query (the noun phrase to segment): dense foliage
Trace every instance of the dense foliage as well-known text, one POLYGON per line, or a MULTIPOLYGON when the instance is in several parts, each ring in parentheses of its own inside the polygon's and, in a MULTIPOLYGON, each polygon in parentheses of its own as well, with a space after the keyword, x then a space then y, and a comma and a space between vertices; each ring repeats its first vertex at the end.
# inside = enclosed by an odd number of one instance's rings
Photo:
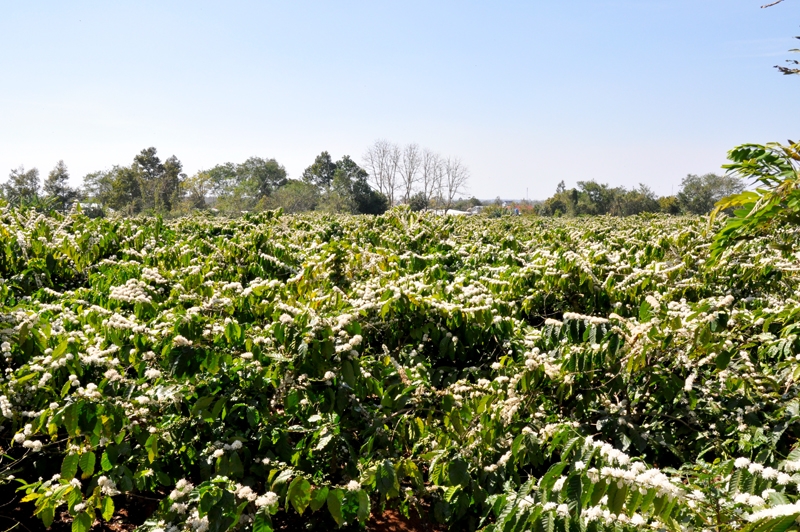
POLYGON ((686 214, 703 215, 712 212, 716 202, 725 197, 742 191, 746 182, 733 175, 720 175, 709 173, 700 176, 691 174, 682 179, 679 191, 675 196, 657 197, 653 190, 643 184, 636 188, 614 187, 591 180, 587 181, 578 181, 575 188, 567 189, 563 181, 558 186, 554 195, 538 205, 535 210, 539 214, 545 216, 574 216, 597 215, 627 216, 645 213, 686 214))
POLYGON ((664 217, 599 218, 575 220, 431 216, 398 209, 377 217, 258 213, 231 220, 199 214, 165 223, 159 219, 90 219, 78 213, 50 216, 5 207, 0 210, 0 291, 3 377, 0 387, 0 484, 16 486, 46 526, 65 508, 76 532, 87 530, 94 519, 109 519, 130 494, 143 493, 162 500, 144 530, 269 530, 280 514, 298 512, 316 529, 354 528, 385 506, 423 513, 456 529, 517 530, 738 530, 747 525, 768 531, 796 527, 800 453, 795 447, 800 429, 797 257, 767 245, 764 236, 734 243, 709 267, 708 220, 664 217))
POLYGON ((718 254, 736 240, 766 235, 771 235, 771 244, 789 251, 795 247, 797 228, 800 222, 800 145, 790 141, 788 145, 770 143, 765 145, 749 144, 738 146, 729 152, 728 157, 732 162, 725 166, 731 174, 753 183, 757 188, 726 197, 719 202, 712 216, 725 209, 734 210, 733 215, 726 220, 725 226, 716 237, 711 255, 718 254))

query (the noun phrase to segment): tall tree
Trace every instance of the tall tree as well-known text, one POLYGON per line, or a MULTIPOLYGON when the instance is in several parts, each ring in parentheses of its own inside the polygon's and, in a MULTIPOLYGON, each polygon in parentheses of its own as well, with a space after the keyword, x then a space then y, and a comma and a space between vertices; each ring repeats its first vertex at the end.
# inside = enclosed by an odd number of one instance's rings
POLYGON ((173 155, 162 163, 157 154, 156 148, 150 147, 141 151, 134 159, 132 170, 136 173, 140 186, 142 205, 143 210, 153 210, 161 212, 169 211, 179 198, 180 181, 186 177, 182 172, 182 163, 173 155))
POLYGON ((710 213, 716 203, 724 197, 739 193, 744 189, 744 181, 732 175, 720 175, 709 173, 701 176, 689 174, 681 181, 681 189, 677 195, 683 212, 701 215, 710 213))
POLYGON ((110 190, 104 205, 129 215, 136 214, 147 208, 147 202, 145 201, 141 185, 141 177, 138 171, 134 167, 114 166, 110 172, 109 179, 111 186, 110 190))
POLYGON ((399 147, 393 143, 380 139, 368 148, 364 156, 364 163, 376 189, 388 198, 391 205, 394 205, 396 192, 398 187, 398 171, 402 155, 399 147))
POLYGON ((287 183, 287 173, 284 167, 277 162, 274 158, 264 159, 257 157, 250 157, 244 162, 240 164, 236 167, 236 172, 237 178, 240 183, 246 183, 251 194, 259 198, 271 195, 274 191, 287 183))
POLYGON ((469 176, 469 172, 467 168, 459 158, 448 158, 444 164, 444 171, 440 195, 445 212, 451 208, 456 196, 466 192, 466 186, 469 176))
POLYGON ((403 202, 408 203, 413 194, 414 188, 419 178, 419 173, 422 162, 422 157, 419 146, 414 143, 406 145, 403 149, 398 171, 400 176, 400 183, 402 187, 403 197, 403 202))
POLYGON ((385 196, 371 187, 368 182, 369 174, 350 157, 346 155, 334 163, 327 152, 323 152, 304 173, 304 183, 315 188, 319 200, 318 208, 333 212, 345 212, 355 214, 381 214, 388 208, 388 201, 385 196), (332 176, 329 181, 328 175, 332 176))
POLYGON ((190 177, 184 181, 183 187, 186 192, 186 198, 189 208, 198 209, 205 209, 207 206, 207 199, 212 189, 213 183, 209 173, 201 171, 190 177))
POLYGON ((388 198, 371 187, 368 182, 369 174, 346 154, 341 160, 336 162, 336 171, 334 180, 337 187, 344 187, 352 202, 352 212, 356 214, 381 214, 386 211, 389 205, 388 198))
POLYGON ((8 181, 2 187, 3 195, 10 204, 16 206, 32 203, 38 199, 40 186, 39 171, 35 168, 25 171, 24 167, 20 165, 19 169, 15 169, 10 172, 8 181))
POLYGON ((320 155, 317 156, 312 164, 303 171, 302 178, 304 181, 321 189, 328 189, 333 183, 334 176, 336 169, 336 165, 327 151, 323 151, 320 155))
POLYGON ((56 210, 63 211, 67 210, 72 204, 80 198, 80 191, 69 186, 69 175, 67 167, 61 159, 49 174, 44 183, 43 188, 46 197, 53 201, 53 206, 56 210))
POLYGON ((87 201, 94 203, 107 204, 113 188, 113 184, 112 173, 108 171, 95 171, 84 176, 82 194, 87 201))
POLYGON ((417 199, 417 205, 424 205, 426 209, 431 205, 441 186, 443 171, 442 159, 440 155, 426 148, 422 151, 421 173, 420 178, 421 190, 418 192, 423 195, 417 199))

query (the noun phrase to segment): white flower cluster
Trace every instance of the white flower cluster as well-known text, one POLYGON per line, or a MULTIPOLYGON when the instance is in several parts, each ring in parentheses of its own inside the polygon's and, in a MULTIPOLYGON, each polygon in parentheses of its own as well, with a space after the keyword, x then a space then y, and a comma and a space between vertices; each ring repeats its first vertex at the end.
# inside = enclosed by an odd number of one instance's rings
POLYGON ((569 312, 564 312, 563 317, 564 321, 583 321, 588 323, 592 325, 600 325, 609 323, 609 320, 605 318, 594 316, 590 316, 577 313, 569 312))
POLYGON ((617 463, 620 467, 603 466, 599 469, 593 467, 587 471, 587 475, 593 483, 597 483, 601 478, 616 483, 618 488, 625 486, 645 494, 650 490, 654 490, 658 496, 666 496, 671 500, 677 498, 685 498, 685 491, 657 468, 648 468, 641 462, 631 462, 630 457, 607 443, 595 442, 587 437, 585 445, 599 448, 601 456, 611 463, 617 463))
POLYGON ((193 345, 193 342, 187 339, 181 335, 176 335, 172 340, 173 345, 177 347, 185 347, 193 345))
POLYGON ((0 395, 0 413, 4 417, 8 419, 13 418, 14 413, 11 402, 6 395, 0 395))
POLYGON ((24 448, 32 450, 34 452, 41 452, 43 445, 42 441, 28 439, 32 432, 32 424, 26 424, 23 429, 23 432, 15 434, 13 438, 13 441, 18 444, 21 444, 24 448))
POLYGON ((237 498, 246 500, 250 502, 254 502, 258 499, 258 495, 251 487, 237 483, 235 487, 235 495, 237 498))
POLYGON ((101 490, 104 495, 113 496, 120 494, 120 490, 117 490, 116 483, 112 480, 105 476, 98 477, 97 483, 101 490))
POLYGON ((201 518, 197 509, 194 509, 191 514, 189 518, 187 518, 186 523, 192 532, 207 532, 209 528, 209 524, 208 515, 205 515, 201 518))
POLYGON ((755 522, 789 516, 797 516, 800 520, 800 500, 792 504, 782 504, 760 510, 746 516, 748 522, 755 522))
MULTIPOLYGON (((758 475, 767 480, 775 480, 777 484, 783 486, 788 484, 792 481, 792 477, 787 473, 780 471, 771 467, 766 467, 756 462, 751 462, 748 458, 740 457, 733 462, 736 469, 746 469, 751 475, 758 475)), ((797 471, 796 462, 787 461, 782 463, 782 468, 789 472, 797 471)))
MULTIPOLYGON (((622 525, 632 525, 636 527, 643 527, 648 525, 648 520, 638 513, 635 513, 629 517, 625 514, 614 514, 608 509, 601 506, 593 506, 583 509, 581 516, 587 524, 593 521, 600 521, 607 525, 612 525, 615 523, 622 525)), ((652 522, 651 526, 657 524, 652 522)), ((652 528, 658 528, 656 525, 652 528)))
POLYGON ((194 489, 194 485, 190 482, 185 479, 180 479, 176 484, 175 489, 170 493, 169 497, 174 501, 178 501, 187 496, 194 489))
POLYGON ((218 441, 214 442, 212 448, 214 449, 209 456, 208 461, 210 463, 212 463, 214 459, 224 456, 225 452, 234 451, 240 450, 243 446, 242 441, 238 439, 229 444, 218 441))
POLYGON ((110 287, 109 299, 132 303, 140 303, 147 304, 152 303, 152 299, 146 290, 147 284, 137 279, 129 279, 124 285, 114 286, 110 287))
POLYGON ((279 497, 275 492, 269 491, 263 495, 256 498, 255 503, 256 507, 260 508, 262 507, 273 508, 277 507, 279 501, 279 497))

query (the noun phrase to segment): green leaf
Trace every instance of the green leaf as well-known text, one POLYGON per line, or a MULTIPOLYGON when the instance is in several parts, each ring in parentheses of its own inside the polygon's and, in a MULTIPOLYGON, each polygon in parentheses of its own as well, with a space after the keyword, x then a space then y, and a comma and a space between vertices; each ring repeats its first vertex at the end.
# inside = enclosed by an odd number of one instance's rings
POLYGON ((580 515, 582 507, 582 480, 580 474, 574 474, 568 478, 566 494, 568 499, 576 502, 576 514, 580 515))
POLYGON ((357 518, 362 524, 366 522, 370 515, 370 500, 368 494, 363 490, 359 490, 357 496, 358 503, 357 518))
POLYGON ((457 485, 455 486, 450 486, 446 491, 445 489, 444 499, 446 502, 451 503, 453 499, 456 495, 461 489, 461 487, 457 485))
POLYGON ((380 493, 388 498, 389 497, 393 497, 398 495, 398 483, 393 465, 390 460, 386 460, 382 463, 378 465, 377 472, 376 484, 380 493))
POLYGON ((91 527, 93 519, 87 512, 81 512, 73 520, 71 528, 72 532, 88 532, 91 527))
POLYGON ((63 417, 65 427, 70 436, 74 436, 78 435, 78 422, 80 410, 80 405, 77 403, 73 403, 66 407, 63 417))
POLYGON ((448 472, 450 485, 468 485, 470 481, 467 462, 461 458, 451 461, 448 466, 448 472))
POLYGON ((63 460, 61 470, 61 478, 67 480, 73 479, 77 473, 80 456, 76 454, 70 454, 65 456, 63 460))
POLYGON ((272 525, 270 516, 263 511, 259 511, 256 515, 254 520, 253 527, 253 532, 274 532, 272 525))
POLYGON ((209 419, 209 423, 215 421, 219 419, 224 419, 225 415, 221 415, 225 406, 227 402, 227 397, 223 396, 216 402, 211 412, 211 415, 209 419))
POLYGON ((230 456, 229 461, 229 474, 234 477, 240 477, 244 475, 244 468, 238 453, 234 451, 230 456))
POLYGON ((287 469, 282 471, 278 475, 273 481, 271 487, 271 491, 277 491, 278 487, 284 484, 292 477, 293 473, 291 470, 287 469))
POLYGON ((96 461, 96 456, 94 452, 88 452, 80 455, 79 466, 83 473, 81 478, 85 479, 89 478, 93 475, 95 467, 96 461))
POLYGON ((731 350, 724 350, 718 354, 715 361, 717 369, 722 370, 726 369, 731 359, 733 354, 731 350))
POLYGON ((287 500, 295 509, 301 516, 311 500, 311 486, 308 480, 300 476, 298 476, 290 483, 287 494, 287 500))
POLYGON ((327 507, 332 517, 339 527, 345 522, 342 512, 342 504, 344 497, 344 492, 340 489, 337 488, 329 491, 327 499, 327 507))
POLYGON ((51 505, 47 505, 40 510, 37 514, 42 521, 45 528, 49 528, 54 520, 54 516, 55 508, 51 505))
POLYGON ((643 322, 648 322, 651 318, 653 314, 653 309, 649 302, 643 301, 639 308, 639 321, 645 323, 643 322))
POLYGON ((202 411, 207 409, 211 404, 214 400, 214 396, 206 396, 201 398, 196 401, 192 408, 192 415, 199 415, 202 411))
POLYGON ((103 500, 102 505, 102 515, 103 519, 107 521, 112 518, 115 510, 114 503, 110 496, 106 496, 103 500))
POLYGON ((342 362, 342 375, 343 379, 351 388, 355 388, 355 379, 353 367, 351 361, 347 360, 342 362))
POLYGON ((202 493, 200 497, 199 509, 200 511, 200 517, 206 514, 222 499, 223 491, 216 486, 212 486, 202 493))
POLYGON ((609 509, 612 513, 619 514, 622 510, 627 496, 628 488, 624 484, 622 488, 618 488, 614 494, 613 499, 609 501, 609 509))
POLYGON ((158 452, 158 438, 156 434, 151 434, 146 441, 144 448, 148 451, 147 452, 148 461, 151 463, 157 458, 158 452))
POLYGON ((105 450, 101 456, 101 467, 103 471, 108 471, 112 469, 113 465, 110 460, 108 453, 105 450))
POLYGON ((312 492, 311 500, 310 505, 311 510, 315 512, 319 510, 326 502, 329 490, 328 486, 325 486, 321 488, 315 488, 312 492))

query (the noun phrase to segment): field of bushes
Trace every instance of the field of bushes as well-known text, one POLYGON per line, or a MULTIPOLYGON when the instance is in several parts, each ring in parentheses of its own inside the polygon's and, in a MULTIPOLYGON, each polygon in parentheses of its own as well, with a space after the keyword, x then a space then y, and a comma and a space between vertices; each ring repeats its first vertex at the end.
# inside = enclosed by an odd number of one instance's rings
POLYGON ((625 218, 443 217, 394 209, 381 216, 253 214, 231 219, 201 213, 168 221, 150 217, 94 219, 1 207, 0 214, 0 485, 46 526, 65 521, 77 532, 116 518, 140 496, 156 501, 139 529, 153 532, 247 530, 269 532, 288 519, 311 530, 356 530, 387 509, 441 524, 443 529, 501 531, 699 530, 777 532, 798 527, 800 330, 799 257, 763 238, 736 243, 712 260, 708 251, 716 228, 705 218, 634 216, 625 218))

